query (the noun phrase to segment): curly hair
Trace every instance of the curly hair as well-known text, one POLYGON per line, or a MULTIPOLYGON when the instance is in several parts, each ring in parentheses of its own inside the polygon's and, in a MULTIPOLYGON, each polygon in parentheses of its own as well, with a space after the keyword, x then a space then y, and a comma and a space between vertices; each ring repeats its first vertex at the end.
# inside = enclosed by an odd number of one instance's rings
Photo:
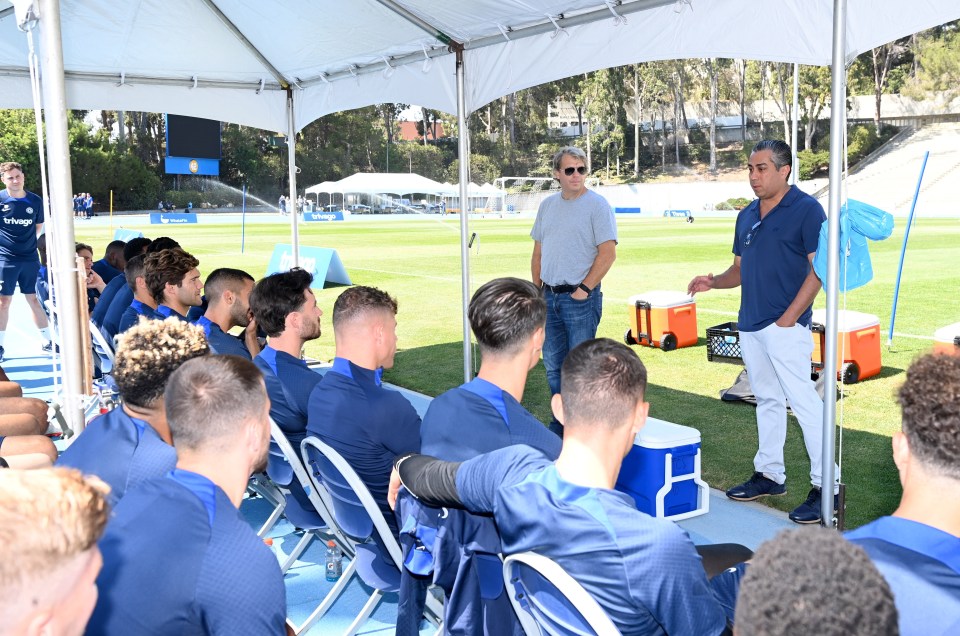
POLYGON ((770 636, 802 634, 816 634, 824 636, 898 635, 898 615, 890 587, 863 549, 849 542, 833 529, 807 528, 783 531, 758 548, 741 582, 736 609, 736 633, 740 636, 770 636))
POLYGON ((250 308, 259 326, 271 337, 278 337, 286 328, 285 322, 288 315, 299 310, 305 303, 305 293, 313 281, 313 274, 301 268, 296 267, 286 271, 273 274, 262 279, 255 285, 249 300, 250 308))
POLYGON ((162 397, 169 378, 173 372, 188 360, 209 354, 210 350, 202 328, 175 318, 169 318, 164 321, 141 318, 139 323, 122 334, 116 353, 113 374, 123 401, 132 405, 147 408, 155 406, 162 397))
POLYGON ((389 312, 394 315, 397 313, 398 305, 396 300, 387 293, 377 288, 366 286, 354 286, 341 293, 334 304, 332 322, 335 331, 339 325, 347 324, 371 311, 378 311, 389 312))
POLYGON ((5 624, 16 623, 9 614, 26 611, 49 591, 50 577, 70 559, 94 547, 106 526, 109 511, 106 496, 110 488, 96 477, 84 476, 76 469, 58 468, 31 470, 0 469, 0 618, 5 624))
POLYGON ((508 277, 492 280, 479 287, 471 299, 468 314, 471 327, 480 347, 482 353, 515 353, 524 342, 528 341, 537 328, 544 326, 546 318, 546 303, 539 291, 530 281, 508 277))
POLYGON ((181 285, 185 276, 193 269, 199 266, 199 260, 178 247, 154 252, 148 252, 144 262, 145 266, 145 281, 148 289, 155 302, 163 303, 163 293, 167 284, 181 285))
POLYGON ((923 465, 940 474, 960 480, 960 356, 944 354, 929 354, 916 359, 906 371, 906 380, 899 390, 898 399, 902 412, 902 429, 908 440, 911 452, 923 465))

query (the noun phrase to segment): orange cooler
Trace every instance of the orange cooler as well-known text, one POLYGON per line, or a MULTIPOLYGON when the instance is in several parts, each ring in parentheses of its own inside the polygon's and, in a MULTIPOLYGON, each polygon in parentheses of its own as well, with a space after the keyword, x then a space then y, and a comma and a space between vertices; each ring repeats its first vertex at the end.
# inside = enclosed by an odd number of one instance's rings
MULTIPOLYGON (((853 311, 838 310, 837 366, 839 375, 845 384, 850 384, 879 374, 881 370, 881 352, 879 318, 874 315, 853 311)), ((815 333, 813 337, 814 342, 813 363, 823 363, 820 335, 815 333)), ((826 312, 823 308, 813 311, 813 322, 826 325, 826 312)))
POLYGON ((698 339, 697 330, 696 307, 694 299, 683 292, 669 291, 653 291, 635 295, 627 300, 631 308, 630 315, 631 328, 624 337, 626 344, 639 344, 647 346, 657 346, 666 351, 697 344, 698 339))
POLYGON ((938 329, 935 333, 935 337, 934 352, 939 353, 957 354, 960 355, 960 322, 938 329))

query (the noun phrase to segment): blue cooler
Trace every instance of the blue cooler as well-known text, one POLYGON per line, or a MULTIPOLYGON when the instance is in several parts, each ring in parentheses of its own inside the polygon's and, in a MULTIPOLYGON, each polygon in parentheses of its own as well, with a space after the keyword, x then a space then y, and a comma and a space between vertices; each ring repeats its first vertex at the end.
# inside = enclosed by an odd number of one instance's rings
POLYGON ((696 429, 667 422, 653 418, 648 418, 645 426, 637 435, 633 447, 624 459, 616 484, 616 489, 633 497, 639 510, 656 517, 677 520, 685 519, 707 513, 709 509, 709 487, 701 478, 701 436, 696 429))

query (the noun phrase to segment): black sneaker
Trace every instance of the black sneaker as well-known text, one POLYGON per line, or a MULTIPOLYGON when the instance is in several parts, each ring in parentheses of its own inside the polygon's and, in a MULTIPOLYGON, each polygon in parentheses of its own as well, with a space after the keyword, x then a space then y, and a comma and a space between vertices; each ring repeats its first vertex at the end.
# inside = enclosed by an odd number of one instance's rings
MULTIPOLYGON (((52 354, 54 350, 54 345, 52 341, 49 341, 40 348, 45 353, 52 354)), ((55 349, 57 353, 61 352, 59 346, 56 346, 55 349)))
MULTIPOLYGON (((813 487, 810 491, 805 501, 789 514, 789 519, 794 522, 800 524, 813 524, 820 523, 822 518, 821 513, 821 488, 817 487, 813 487)), ((835 514, 838 510, 839 496, 834 494, 834 501, 833 510, 835 514)))
POLYGON ((749 480, 726 491, 727 497, 738 501, 751 501, 764 496, 778 496, 786 493, 786 488, 785 484, 779 484, 765 477, 761 472, 755 472, 749 480))
POLYGON ((5 351, 3 346, 0 346, 0 361, 3 361, 4 357, 5 351))

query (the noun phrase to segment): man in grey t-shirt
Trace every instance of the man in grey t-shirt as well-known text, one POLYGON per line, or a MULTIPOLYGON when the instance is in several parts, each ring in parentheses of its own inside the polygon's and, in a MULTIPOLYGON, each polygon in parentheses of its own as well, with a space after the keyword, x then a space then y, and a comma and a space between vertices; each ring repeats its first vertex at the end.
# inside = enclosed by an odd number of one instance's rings
MULTIPOLYGON (((548 307, 543 357, 551 394, 560 394, 560 370, 567 353, 581 342, 595 337, 602 312, 602 294, 599 285, 616 258, 617 231, 613 210, 604 198, 586 188, 586 156, 578 147, 564 147, 553 156, 554 177, 560 182, 561 191, 541 202, 531 235, 535 242, 531 262, 532 282, 542 288, 548 307)), ((554 420, 550 428, 562 436, 562 426, 554 420)))

